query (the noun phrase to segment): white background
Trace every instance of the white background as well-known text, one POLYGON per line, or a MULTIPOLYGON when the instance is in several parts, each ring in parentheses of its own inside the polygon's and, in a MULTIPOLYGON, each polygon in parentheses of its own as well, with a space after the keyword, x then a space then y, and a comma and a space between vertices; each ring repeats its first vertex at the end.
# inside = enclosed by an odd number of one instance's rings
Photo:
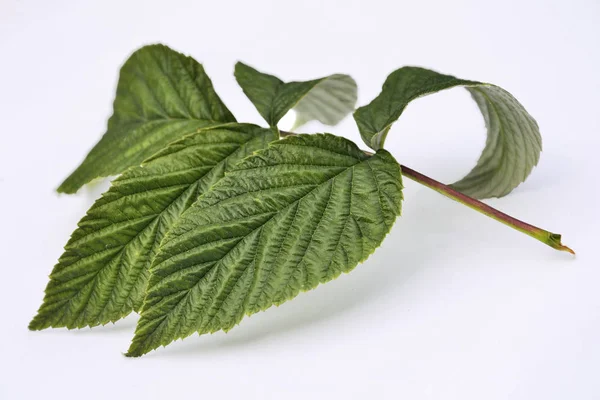
MULTIPOLYGON (((355 399, 600 399, 600 373, 599 153, 600 117, 600 4, 597 0, 543 1, 318 1, 248 0, 238 4, 224 1, 32 1, 0 0, 0 308, 0 399, 147 399, 160 398, 355 399), (231 74, 238 59, 288 80, 303 80, 338 72, 350 73, 359 83, 359 104, 367 104, 378 92, 387 74, 402 65, 421 65, 464 78, 492 82, 512 92, 539 122, 544 140, 542 159, 528 181, 507 197, 488 202, 513 216, 564 235, 564 242, 578 252, 576 257, 555 250, 407 180, 403 214, 377 253, 353 272, 281 306, 248 318, 230 333, 188 338, 137 360, 124 357, 137 317, 133 316, 112 326, 78 331, 56 330, 29 332, 26 326, 40 304, 47 277, 75 225, 101 191, 87 188, 75 196, 58 196, 54 191, 104 132, 121 63, 136 47, 161 41, 202 61, 220 96, 240 121, 263 123, 231 74)), ((403 163, 448 183, 473 167, 485 139, 483 120, 465 90, 455 89, 412 103, 388 136, 388 148, 403 163)), ((352 118, 327 130, 359 141, 352 118)), ((323 130, 317 124, 306 126, 306 131, 323 130)))

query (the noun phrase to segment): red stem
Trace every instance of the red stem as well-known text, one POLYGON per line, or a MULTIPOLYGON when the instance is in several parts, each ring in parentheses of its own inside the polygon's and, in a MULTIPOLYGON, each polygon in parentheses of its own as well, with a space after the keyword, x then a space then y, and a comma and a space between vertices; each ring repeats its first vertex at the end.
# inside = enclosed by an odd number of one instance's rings
MULTIPOLYGON (((450 187, 424 175, 404 165, 401 165, 402 174, 407 177, 421 184, 434 190, 443 195, 469 207, 512 228, 530 236, 555 249, 575 254, 573 250, 561 243, 561 235, 550 232, 524 222, 506 214, 476 199, 470 197, 450 187)), ((280 131, 281 136, 294 136, 293 132, 280 131)), ((372 155, 373 153, 365 151, 366 154, 372 155)))

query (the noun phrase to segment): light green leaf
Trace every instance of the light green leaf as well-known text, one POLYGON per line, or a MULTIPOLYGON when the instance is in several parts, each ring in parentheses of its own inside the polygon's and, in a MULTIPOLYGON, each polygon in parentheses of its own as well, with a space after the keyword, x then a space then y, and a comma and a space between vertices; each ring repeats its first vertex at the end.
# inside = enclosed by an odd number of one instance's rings
POLYGON ((202 66, 193 59, 162 45, 150 45, 142 48, 133 53, 121 68, 112 117, 109 119, 107 131, 81 164, 60 186, 56 191, 64 193, 74 193, 81 187, 95 178, 116 175, 124 171, 128 167, 139 164, 145 159, 160 150, 167 144, 186 135, 207 127, 235 121, 234 117, 216 94, 211 83, 202 66))
POLYGON ((306 291, 349 271, 371 254, 389 231, 401 208, 401 167, 387 151, 381 150, 372 156, 367 156, 353 143, 343 138, 327 134, 323 135, 301 135, 274 142, 266 149, 240 163, 184 213, 162 243, 153 265, 141 317, 128 356, 139 356, 179 338, 184 338, 196 332, 203 333, 232 329, 246 314, 252 314, 293 298, 301 291, 306 291))
POLYGON ((357 98, 357 87, 355 82, 349 75, 335 74, 323 78, 302 82, 290 82, 286 83, 274 76, 262 73, 251 67, 238 61, 235 67, 235 75, 236 79, 246 95, 255 106, 263 118, 272 126, 276 126, 282 117, 290 110, 294 110, 296 114, 295 129, 312 120, 316 120, 326 125, 333 126, 340 122, 343 118, 354 110, 357 98))
POLYGON ((539 128, 535 120, 511 94, 498 86, 474 81, 463 80, 418 67, 404 67, 393 72, 384 83, 381 94, 368 105, 357 109, 354 116, 363 139, 368 146, 375 150, 382 148, 387 135, 392 125, 400 116, 409 102, 419 97, 457 86, 464 86, 471 93, 484 117, 487 129, 487 139, 485 147, 476 165, 466 177, 451 185, 455 189, 476 198, 503 197, 525 180, 539 160, 542 144, 539 128))
POLYGON ((113 322, 140 308, 146 286, 149 267, 164 235, 181 214, 186 209, 233 165, 256 150, 266 147, 267 143, 278 138, 276 131, 245 124, 232 124, 226 128, 209 128, 199 133, 194 133, 171 144, 140 166, 132 167, 112 182, 110 189, 92 206, 67 244, 64 253, 51 273, 43 304, 30 325, 30 329, 38 330, 50 327, 80 328, 113 322))

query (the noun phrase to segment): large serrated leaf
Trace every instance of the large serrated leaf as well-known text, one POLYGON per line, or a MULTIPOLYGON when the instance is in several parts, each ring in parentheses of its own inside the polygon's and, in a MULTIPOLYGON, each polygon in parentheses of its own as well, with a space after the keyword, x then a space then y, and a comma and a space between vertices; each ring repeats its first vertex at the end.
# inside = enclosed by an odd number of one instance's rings
POLYGON ((186 135, 207 127, 235 121, 233 116, 214 91, 212 84, 201 65, 192 58, 177 52, 163 45, 150 45, 142 48, 133 53, 121 68, 114 104, 114 112, 108 122, 107 132, 89 153, 83 162, 60 186, 57 190, 64 193, 74 193, 81 187, 95 178, 116 175, 133 165, 138 165, 145 159, 160 150, 167 144, 186 135))
POLYGON ((367 156, 353 143, 343 138, 327 134, 323 135, 302 135, 278 141, 239 164, 185 212, 165 239, 153 264, 142 314, 128 356, 139 356, 156 348, 197 332, 204 333, 231 329, 246 314, 252 314, 293 298, 301 291, 309 290, 352 269, 371 254, 387 234, 401 209, 401 167, 387 151, 381 150, 372 156, 367 156))
POLYGON ((238 61, 235 67, 235 77, 244 92, 270 126, 275 126, 288 111, 293 110, 296 114, 296 119, 293 130, 310 121, 316 120, 326 125, 334 126, 354 110, 357 98, 357 87, 355 82, 349 75, 335 74, 323 78, 301 82, 284 82, 274 76, 260 72, 253 68, 238 61))
POLYGON ((140 166, 131 168, 113 181, 110 188, 91 208, 82 220, 66 246, 65 251, 51 273, 43 304, 29 328, 37 330, 49 327, 79 328, 113 322, 140 308, 146 286, 149 268, 161 240, 171 226, 188 207, 233 165, 256 150, 266 147, 267 143, 278 138, 275 131, 245 124, 232 124, 226 128, 212 128, 193 134, 173 143, 140 166))
POLYGON ((538 162, 542 146, 541 137, 537 123, 525 109, 510 93, 495 85, 460 79, 418 67, 404 67, 393 72, 385 81, 381 94, 368 105, 357 109, 354 116, 364 142, 374 150, 382 148, 387 135, 392 125, 400 116, 408 104, 416 98, 454 87, 463 86, 471 93, 484 117, 487 129, 487 139, 485 147, 476 165, 468 175, 451 186, 465 194, 477 198, 501 197, 507 194, 524 181, 538 162))

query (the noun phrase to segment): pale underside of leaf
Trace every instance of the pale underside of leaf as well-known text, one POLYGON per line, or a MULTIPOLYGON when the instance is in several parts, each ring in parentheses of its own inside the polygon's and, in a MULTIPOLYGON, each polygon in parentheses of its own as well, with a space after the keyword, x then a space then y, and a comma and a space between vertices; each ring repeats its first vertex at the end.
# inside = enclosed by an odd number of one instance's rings
POLYGON ((183 214, 163 242, 153 264, 141 317, 128 355, 139 356, 156 348, 192 334, 228 330, 235 326, 243 317, 282 303, 305 291, 351 270, 373 252, 389 231, 400 210, 401 198, 401 174, 399 165, 388 152, 382 150, 368 157, 350 141, 331 135, 301 135, 272 143, 269 147, 239 164, 183 214))
POLYGON ((542 143, 538 125, 534 119, 512 95, 498 86, 479 82, 463 80, 422 68, 412 67, 404 67, 392 73, 385 82, 381 94, 368 105, 357 109, 354 116, 363 139, 368 146, 376 150, 383 147, 386 138, 392 125, 401 115, 407 105, 414 99, 443 90, 462 85, 471 93, 484 117, 487 130, 486 144, 476 165, 464 178, 451 185, 455 189, 475 198, 501 197, 509 193, 527 178, 537 163, 542 149, 542 143))
POLYGON ((341 74, 334 74, 323 78, 301 82, 285 82, 274 76, 260 72, 253 68, 238 61, 235 68, 235 77, 244 92, 255 106, 261 115, 271 126, 275 126, 288 111, 293 110, 296 116, 293 130, 310 121, 315 120, 330 126, 335 125, 354 110, 357 98, 357 88, 356 83, 350 76, 341 74))
POLYGON ((146 287, 149 268, 160 242, 170 227, 191 204, 237 162, 277 138, 275 131, 246 124, 232 124, 227 128, 214 128, 190 135, 173 143, 149 159, 141 166, 131 168, 112 182, 111 188, 94 204, 82 220, 66 246, 65 251, 51 274, 43 304, 29 327, 36 330, 52 327, 80 328, 113 322, 140 308, 146 287))
POLYGON ((170 142, 207 127, 233 122, 235 118, 215 93, 211 82, 201 65, 193 59, 162 45, 150 45, 142 48, 133 53, 121 68, 112 115, 108 122, 107 132, 89 153, 83 162, 61 185, 57 190, 63 193, 74 193, 83 185, 98 177, 117 175, 130 166, 139 165, 142 161, 163 148, 170 142))
POLYGON ((483 114, 487 130, 486 144, 476 165, 466 176, 449 186, 463 193, 475 198, 485 198, 505 196, 526 179, 538 162, 542 148, 542 141, 538 125, 533 118, 511 94, 499 87, 491 85, 468 87, 467 88, 483 114))
POLYGON ((316 120, 326 125, 332 126, 336 125, 345 117, 354 110, 357 99, 357 87, 355 82, 350 76, 341 74, 334 74, 324 79, 310 90, 295 106, 292 110, 296 113, 296 120, 292 128, 293 131, 308 122, 316 120))

